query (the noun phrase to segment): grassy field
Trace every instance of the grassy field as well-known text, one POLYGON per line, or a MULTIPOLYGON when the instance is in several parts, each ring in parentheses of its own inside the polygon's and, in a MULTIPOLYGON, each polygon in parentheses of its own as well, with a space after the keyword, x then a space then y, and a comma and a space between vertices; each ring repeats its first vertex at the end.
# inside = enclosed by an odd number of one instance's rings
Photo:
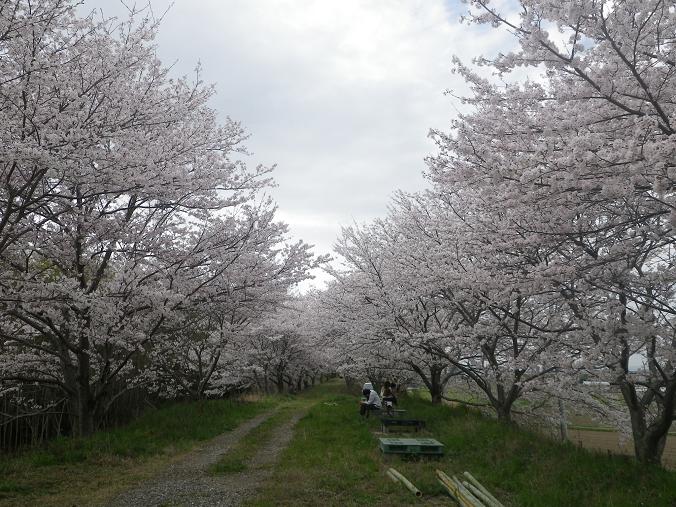
POLYGON ((315 405, 299 424, 295 436, 272 477, 264 486, 258 497, 249 505, 258 507, 276 505, 318 505, 335 506, 358 505, 398 506, 419 503, 430 505, 453 505, 435 479, 434 471, 437 467, 452 475, 468 470, 508 506, 676 506, 676 473, 653 467, 640 466, 627 457, 606 455, 553 442, 539 435, 511 427, 503 427, 492 420, 462 409, 432 405, 422 399, 404 398, 401 403, 410 415, 427 421, 427 434, 446 444, 446 455, 440 459, 407 459, 394 456, 383 456, 378 449, 375 432, 379 430, 377 419, 363 420, 357 415, 356 395, 345 393, 340 385, 324 385, 319 388, 324 393, 324 401, 315 405), (407 490, 385 478, 385 470, 392 465, 412 481, 425 495, 417 501, 407 490))
POLYGON ((676 472, 638 465, 629 458, 598 453, 558 443, 519 428, 501 426, 493 420, 463 409, 432 405, 419 397, 403 397, 401 404, 409 416, 426 420, 428 429, 422 434, 438 439, 447 447, 444 458, 411 459, 382 455, 377 446, 378 418, 363 419, 358 416, 357 393, 347 393, 339 382, 331 382, 294 397, 278 397, 255 402, 211 401, 174 405, 150 412, 124 429, 100 433, 88 439, 60 439, 43 449, 0 458, 0 505, 96 505, 118 492, 152 475, 196 445, 264 411, 273 411, 273 415, 241 440, 209 473, 218 475, 246 472, 246 463, 288 418, 300 409, 308 413, 298 424, 293 439, 270 476, 249 506, 348 506, 353 505, 400 506, 420 503, 426 505, 454 505, 436 480, 433 472, 438 467, 450 475, 469 471, 508 506, 676 506, 676 472), (393 465, 423 491, 423 499, 416 499, 406 489, 386 478, 385 471, 393 465))
POLYGON ((152 475, 162 467, 199 443, 235 427, 245 420, 277 404, 278 400, 268 399, 256 403, 215 400, 175 404, 151 411, 124 428, 98 433, 91 437, 82 439, 62 438, 52 442, 44 448, 29 451, 21 454, 0 457, 0 506, 47 505, 70 505, 95 504, 130 485, 152 475))

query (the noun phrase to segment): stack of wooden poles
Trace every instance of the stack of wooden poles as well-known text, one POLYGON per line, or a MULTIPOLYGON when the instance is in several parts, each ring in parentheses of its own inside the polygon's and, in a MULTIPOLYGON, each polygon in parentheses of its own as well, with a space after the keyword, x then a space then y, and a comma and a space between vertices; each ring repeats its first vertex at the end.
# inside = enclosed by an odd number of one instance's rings
POLYGON ((436 470, 436 474, 439 481, 452 497, 463 507, 504 507, 485 487, 468 472, 464 472, 462 481, 455 476, 450 477, 441 470, 436 470))

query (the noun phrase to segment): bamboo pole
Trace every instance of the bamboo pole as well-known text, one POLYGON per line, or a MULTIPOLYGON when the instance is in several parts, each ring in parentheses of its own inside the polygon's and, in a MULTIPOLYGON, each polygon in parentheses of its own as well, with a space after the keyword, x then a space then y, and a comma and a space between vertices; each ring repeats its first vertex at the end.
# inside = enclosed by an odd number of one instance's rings
POLYGON ((504 507, 481 483, 468 472, 467 471, 463 473, 467 480, 472 484, 488 497, 493 505, 492 507, 504 507))
POLYGON ((451 498, 452 498, 462 507, 474 507, 466 501, 459 492, 454 484, 446 482, 439 478, 438 479, 439 483, 445 488, 451 498))
POLYGON ((466 481, 462 481, 462 485, 466 488, 476 497, 488 507, 495 507, 496 505, 491 499, 474 485, 466 481))
POLYGON ((388 477, 396 483, 400 482, 399 481, 399 480, 394 474, 393 475, 389 469, 386 473, 388 477))
POLYGON ((444 488, 448 491, 449 495, 453 498, 463 507, 486 507, 481 502, 466 490, 455 477, 451 478, 442 471, 440 470, 436 470, 438 480, 444 488))
POLYGON ((404 476, 399 472, 393 468, 391 468, 387 471, 390 472, 405 486, 413 493, 414 493, 416 497, 421 497, 422 493, 404 476))
POLYGON ((475 507, 487 507, 483 503, 466 488, 456 476, 453 476, 452 479, 455 483, 459 491, 470 504, 475 507))

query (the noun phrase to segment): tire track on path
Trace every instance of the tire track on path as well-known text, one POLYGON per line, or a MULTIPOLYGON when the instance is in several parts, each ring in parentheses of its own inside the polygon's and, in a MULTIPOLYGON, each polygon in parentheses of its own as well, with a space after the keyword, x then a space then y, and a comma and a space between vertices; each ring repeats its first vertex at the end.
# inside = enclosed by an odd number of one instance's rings
POLYGON ((247 463, 247 469, 241 473, 213 476, 208 474, 207 469, 231 449, 248 433, 253 430, 276 412, 266 412, 242 424, 232 431, 223 434, 205 443, 180 460, 169 466, 153 478, 121 494, 108 503, 108 507, 153 507, 186 506, 194 507, 219 506, 237 506, 254 494, 263 482, 272 472, 272 467, 292 438, 295 425, 308 411, 304 408, 297 411, 286 421, 276 428, 270 438, 247 463))
POLYGON ((209 503, 189 504, 202 506, 213 505, 232 507, 241 505, 244 501, 253 498, 260 487, 273 474, 274 466, 279 459, 282 452, 289 444, 293 437, 296 424, 306 414, 308 409, 297 410, 289 419, 275 429, 272 436, 247 463, 247 471, 222 477, 222 484, 228 491, 227 499, 221 499, 220 503, 209 503))

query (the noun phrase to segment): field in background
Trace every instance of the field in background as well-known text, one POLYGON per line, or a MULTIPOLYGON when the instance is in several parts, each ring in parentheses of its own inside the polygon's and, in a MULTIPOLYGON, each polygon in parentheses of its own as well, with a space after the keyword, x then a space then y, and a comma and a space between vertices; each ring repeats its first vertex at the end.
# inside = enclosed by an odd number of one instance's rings
MULTIPOLYGON (((621 442, 617 432, 600 429, 578 429, 573 427, 568 429, 568 438, 574 444, 585 448, 590 449, 624 455, 633 456, 634 452, 632 441, 621 442)), ((676 470, 676 435, 670 434, 667 439, 662 461, 665 467, 676 470)))
MULTIPOLYGON (((573 412, 566 407, 566 412, 568 424, 568 439, 572 444, 587 449, 621 455, 634 456, 633 440, 622 439, 616 429, 606 426, 583 414, 573 412)), ((663 465, 668 468, 676 470, 676 424, 668 436, 663 457, 663 465)), ((527 427, 555 440, 560 440, 558 424, 540 422, 537 425, 528 420, 527 427)), ((454 387, 450 397, 483 404, 484 400, 454 387)), ((427 397, 423 389, 415 391, 418 396, 427 397)), ((449 402, 444 402, 450 406, 459 406, 460 404, 449 402)))

